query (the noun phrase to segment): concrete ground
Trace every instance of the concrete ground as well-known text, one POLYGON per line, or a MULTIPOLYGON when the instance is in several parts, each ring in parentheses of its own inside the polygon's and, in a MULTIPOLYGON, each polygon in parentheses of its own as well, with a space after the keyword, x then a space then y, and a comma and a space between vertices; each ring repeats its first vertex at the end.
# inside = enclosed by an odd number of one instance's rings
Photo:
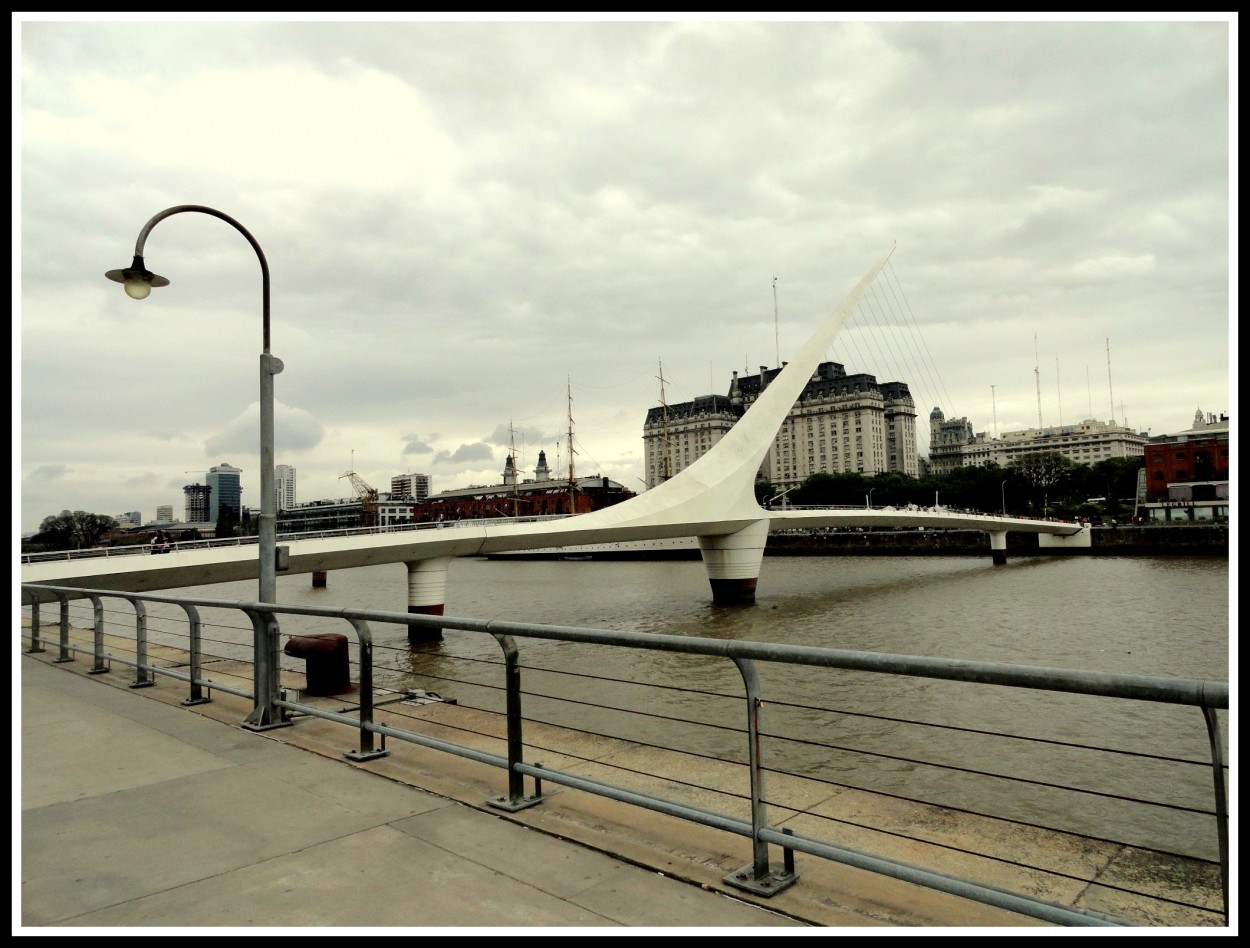
MULTIPOLYGON (((750 843, 736 835, 544 782, 542 803, 513 813, 488 805, 506 790, 506 774, 494 767, 391 739, 387 756, 358 764, 347 757, 357 732, 320 718, 299 717, 292 726, 257 732, 240 728, 251 702, 218 690, 209 703, 184 708, 187 684, 159 676, 154 687, 135 688, 129 667, 91 676, 89 657, 57 664, 55 649, 21 656, 20 926, 24 928, 336 929, 485 928, 778 929, 777 935, 834 926, 883 935, 892 929, 1016 928, 1057 930, 1043 922, 873 873, 798 854, 798 883, 766 899, 727 886, 725 876, 750 862, 750 843)), ((1070 902, 1146 925, 1220 925, 1217 921, 1158 915, 1159 907, 1092 901, 1078 890, 1070 902)), ((452 716, 463 726, 470 709, 431 704, 419 710, 434 735, 464 741, 438 732, 452 716)), ((720 813, 723 801, 683 800, 720 813)), ((711 771, 696 782, 714 787, 711 771)))

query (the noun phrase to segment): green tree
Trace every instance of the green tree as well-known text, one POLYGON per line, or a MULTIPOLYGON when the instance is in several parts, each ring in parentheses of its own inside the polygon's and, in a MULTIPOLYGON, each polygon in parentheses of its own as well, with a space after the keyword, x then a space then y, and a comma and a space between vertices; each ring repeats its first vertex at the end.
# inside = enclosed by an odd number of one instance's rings
POLYGON ((236 535, 239 522, 238 512, 232 507, 223 504, 219 509, 219 513, 214 536, 219 539, 230 538, 236 535))
POLYGON ((763 506, 766 501, 777 492, 771 482, 761 479, 757 479, 754 484, 754 492, 757 503, 763 506))
POLYGON ((41 523, 39 532, 31 539, 50 551, 77 549, 95 546, 105 534, 118 526, 114 517, 79 510, 46 517, 41 523))
POLYGON ((802 484, 788 495, 790 504, 795 505, 820 506, 862 506, 867 492, 864 475, 856 473, 831 474, 819 472, 809 476, 802 484))
POLYGON ((1013 458, 1008 467, 1029 489, 1035 506, 1038 493, 1042 493, 1046 504, 1052 499, 1057 502, 1063 499, 1063 490, 1069 482, 1070 476, 1078 465, 1059 452, 1053 451, 1037 451, 1013 458))

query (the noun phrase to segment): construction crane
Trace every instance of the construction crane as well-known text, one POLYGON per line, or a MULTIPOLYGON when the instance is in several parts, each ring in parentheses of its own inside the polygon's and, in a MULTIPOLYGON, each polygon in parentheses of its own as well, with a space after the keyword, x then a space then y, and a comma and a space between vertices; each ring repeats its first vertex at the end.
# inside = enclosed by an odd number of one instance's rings
POLYGON ((377 525, 377 512, 378 490, 372 487, 359 475, 353 471, 349 471, 340 475, 338 479, 349 478, 362 506, 361 525, 365 527, 372 527, 377 525))

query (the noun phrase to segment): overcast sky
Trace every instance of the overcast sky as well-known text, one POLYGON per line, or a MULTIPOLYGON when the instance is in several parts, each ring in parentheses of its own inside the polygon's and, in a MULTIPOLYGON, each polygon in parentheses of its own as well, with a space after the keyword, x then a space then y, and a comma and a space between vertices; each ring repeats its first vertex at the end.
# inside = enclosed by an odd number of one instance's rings
POLYGON ((258 255, 228 222, 193 212, 164 219, 146 239, 146 265, 172 282, 136 303, 103 273, 129 265, 143 224, 172 205, 206 205, 237 219, 259 242, 271 272, 272 350, 286 365, 276 380, 276 461, 297 468, 299 501, 351 496, 350 469, 384 492, 396 473, 430 473, 434 491, 499 482, 511 441, 525 474, 545 449, 549 466, 567 471, 570 392, 576 469, 643 489, 643 423, 649 408, 667 402, 727 391, 731 375, 788 360, 891 245, 886 277, 907 333, 868 342, 874 313, 859 312, 828 358, 912 388, 923 455, 932 407, 990 433, 1097 418, 1157 434, 1189 428, 1196 412, 1231 413, 1230 237, 1236 239, 1234 156, 1235 18, 1138 22, 672 20, 422 21, 312 20, 81 22, 81 14, 14 14, 15 515, 25 533, 63 509, 153 517, 162 503, 184 516, 182 487, 223 461, 243 469, 243 503, 259 508, 258 360, 263 338, 258 255))

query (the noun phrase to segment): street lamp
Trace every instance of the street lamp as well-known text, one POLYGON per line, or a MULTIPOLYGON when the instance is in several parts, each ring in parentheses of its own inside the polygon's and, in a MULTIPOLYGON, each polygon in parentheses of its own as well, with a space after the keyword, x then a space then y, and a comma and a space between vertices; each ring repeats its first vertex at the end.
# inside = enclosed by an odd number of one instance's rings
POLYGON ((866 507, 871 508, 871 498, 872 494, 875 490, 875 487, 871 488, 866 496, 866 507))
MULTIPOLYGON (((270 353, 270 274, 263 251, 250 232, 230 216, 213 208, 197 205, 179 205, 165 210, 152 217, 143 227, 136 242, 133 260, 129 268, 107 271, 106 278, 123 285, 128 296, 137 300, 145 299, 154 287, 169 286, 169 280, 148 270, 144 261, 144 247, 148 235, 159 222, 173 215, 185 212, 204 213, 227 222, 245 237, 256 253, 262 272, 262 351, 260 358, 260 470, 261 510, 258 529, 259 553, 259 602, 276 603, 276 574, 278 566, 274 456, 274 377, 283 370, 283 363, 270 353)), ((276 692, 278 662, 276 625, 271 614, 263 617, 264 633, 257 627, 256 696, 257 707, 247 721, 255 725, 276 726, 270 719, 274 711, 271 692, 276 692)))
POLYGON ((1008 482, 1004 480, 1001 485, 1002 500, 1002 504, 1003 516, 1005 517, 1007 514, 1005 498, 1005 484, 1008 482))

